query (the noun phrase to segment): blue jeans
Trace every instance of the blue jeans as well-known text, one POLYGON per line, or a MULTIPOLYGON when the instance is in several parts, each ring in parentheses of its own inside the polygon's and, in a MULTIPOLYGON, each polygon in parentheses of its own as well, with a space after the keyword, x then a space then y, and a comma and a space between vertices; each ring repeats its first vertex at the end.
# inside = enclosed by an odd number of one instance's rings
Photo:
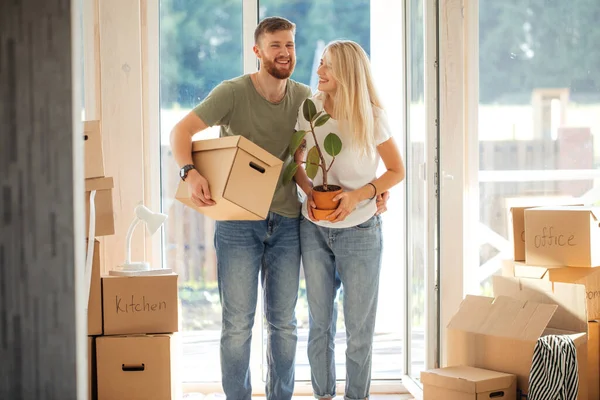
POLYGON ((270 213, 264 221, 216 221, 215 238, 219 289, 222 308, 222 328, 220 349, 223 390, 228 400, 250 400, 252 392, 249 366, 252 332, 257 301, 259 272, 264 292, 264 311, 267 323, 267 358, 268 366, 266 392, 268 400, 291 400, 294 387, 294 374, 297 337, 295 310, 298 294, 300 259, 299 232, 299 220, 270 213))
POLYGON ((345 399, 364 399, 369 397, 371 374, 372 350, 378 295, 382 248, 381 217, 376 215, 364 223, 354 227, 340 229, 320 227, 307 219, 300 219, 302 261, 305 273, 309 312, 309 323, 308 356, 311 368, 311 379, 315 398, 335 398, 336 386, 334 350, 335 327, 337 314, 334 305, 334 301, 341 282, 343 289, 343 308, 347 338, 345 399))

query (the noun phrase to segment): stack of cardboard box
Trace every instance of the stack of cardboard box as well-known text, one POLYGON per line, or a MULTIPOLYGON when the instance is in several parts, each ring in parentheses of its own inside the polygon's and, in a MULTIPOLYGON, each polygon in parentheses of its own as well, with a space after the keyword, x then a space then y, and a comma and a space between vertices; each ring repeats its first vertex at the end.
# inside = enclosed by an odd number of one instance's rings
POLYGON ((180 398, 181 386, 177 378, 179 344, 175 333, 179 331, 177 274, 166 274, 131 276, 102 276, 103 327, 104 335, 96 338, 96 356, 98 400, 126 399, 131 400, 168 400, 180 398))
POLYGON ((89 398, 95 398, 96 389, 95 368, 95 338, 103 333, 101 287, 100 244, 96 237, 114 235, 114 222, 112 196, 113 181, 111 177, 106 177, 100 122, 96 121, 84 121, 84 164, 86 219, 86 240, 94 240, 91 268, 91 275, 88 305, 88 356, 89 398), (94 197, 95 229, 90 239, 89 234, 90 212, 90 195, 93 190, 97 190, 94 197))
MULTIPOLYGON (((599 209, 580 206, 516 207, 511 209, 513 225, 514 259, 504 261, 503 276, 493 276, 493 287, 495 298, 479 296, 467 296, 447 327, 447 363, 448 367, 467 366, 516 375, 517 398, 526 398, 529 387, 529 377, 534 349, 539 338, 548 335, 568 335, 575 345, 579 378, 578 399, 599 399, 600 385, 599 325, 600 309, 600 268, 600 244, 599 209)), ((444 386, 446 390, 454 385, 446 372, 432 374, 426 371, 423 375, 425 385, 444 386)), ((475 378, 461 375, 461 385, 465 381, 479 382, 476 378, 490 375, 475 373, 475 378)), ((451 370, 450 376, 457 374, 473 374, 472 370, 451 370)), ((487 385, 488 390, 501 390, 502 385, 494 387, 487 385)), ((505 382, 500 379, 493 382, 505 382)))
MULTIPOLYGON (((99 241, 95 239, 94 247, 88 313, 88 328, 90 399, 107 400, 121 399, 168 400, 180 398, 181 387, 175 376, 179 351, 175 333, 179 331, 178 275, 171 273, 146 274, 137 276, 120 276, 102 275, 99 241)), ((111 235, 115 233, 112 197, 113 180, 105 175, 100 121, 86 121, 84 125, 85 155, 86 235, 89 236, 90 208, 90 193, 94 191, 95 228, 94 237, 111 235)))
MULTIPOLYGON (((589 399, 600 399, 600 322, 600 267, 600 216, 600 209, 595 207, 579 206, 555 206, 551 207, 524 207, 512 208, 514 256, 512 260, 505 261, 503 267, 503 275, 517 280, 521 287, 540 293, 545 292, 551 288, 564 288, 564 296, 555 300, 560 301, 559 307, 563 308, 564 304, 573 303, 563 297, 575 295, 575 286, 582 286, 581 292, 577 295, 585 300, 585 316, 587 323, 588 342, 587 347, 587 369, 589 385, 589 399)), ((569 315, 582 314, 583 305, 579 305, 577 310, 571 309, 569 315)))

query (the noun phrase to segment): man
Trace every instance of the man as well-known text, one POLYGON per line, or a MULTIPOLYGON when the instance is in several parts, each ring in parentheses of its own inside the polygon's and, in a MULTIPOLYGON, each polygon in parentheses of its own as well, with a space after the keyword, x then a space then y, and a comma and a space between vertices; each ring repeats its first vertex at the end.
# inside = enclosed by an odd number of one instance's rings
MULTIPOLYGON (((295 310, 298 290, 300 261, 299 230, 300 205, 295 184, 282 185, 280 181, 276 189, 268 217, 263 221, 217 221, 215 231, 218 279, 222 311, 221 355, 222 385, 228 400, 251 400, 251 389, 249 365, 251 338, 258 292, 257 282, 260 277, 264 291, 264 311, 267 322, 267 360, 268 364, 266 394, 267 400, 286 400, 292 397, 294 385, 295 354, 297 340, 295 310)), ((242 76, 219 84, 199 105, 176 125, 171 133, 171 144, 174 157, 181 169, 180 176, 190 187, 194 204, 201 207, 215 205, 210 194, 209 182, 194 169, 191 153, 193 135, 211 126, 220 125, 220 136, 242 135, 287 163, 292 162, 289 152, 289 145, 295 126, 299 108, 304 100, 312 95, 309 87, 289 79, 295 68, 295 24, 283 18, 270 17, 261 21, 254 33, 255 44, 253 49, 260 63, 259 72, 242 76)), ((385 211, 387 197, 378 197, 378 213, 385 211)))
MULTIPOLYGON (((266 389, 267 400, 290 400, 293 393, 296 343, 297 339, 295 313, 299 281, 300 256, 299 237, 299 218, 300 205, 295 184, 277 186, 268 216, 265 221, 217 221, 215 231, 215 245, 217 258, 218 280, 222 307, 221 360, 223 390, 229 400, 251 400, 251 389, 249 365, 251 337, 257 299, 259 272, 264 291, 264 310, 268 326, 267 356, 268 366, 266 389)), ((295 125, 299 107, 312 93, 309 87, 289 79, 295 68, 295 25, 284 18, 270 17, 260 22, 255 31, 255 44, 253 49, 260 62, 259 72, 243 76, 221 83, 191 112, 175 126, 171 134, 171 145, 176 162, 182 167, 180 175, 190 187, 193 201, 197 206, 211 206, 215 204, 210 195, 209 182, 193 168, 191 152, 192 135, 214 125, 220 125, 220 136, 242 135, 284 161, 291 162, 288 148, 295 125)))

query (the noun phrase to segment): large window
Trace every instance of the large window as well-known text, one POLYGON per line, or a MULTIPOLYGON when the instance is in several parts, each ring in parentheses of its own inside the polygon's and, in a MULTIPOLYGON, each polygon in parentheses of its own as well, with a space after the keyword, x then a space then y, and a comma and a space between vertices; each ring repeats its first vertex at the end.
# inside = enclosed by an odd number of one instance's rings
MULTIPOLYGON (((169 136, 172 127, 210 92, 222 80, 233 78, 243 73, 242 50, 242 0, 195 1, 191 0, 160 0, 160 99, 162 208, 168 214, 163 243, 163 256, 167 267, 179 274, 179 292, 181 301, 183 338, 182 378, 184 382, 196 381, 215 382, 220 381, 219 354, 219 337, 221 321, 221 313, 217 284, 215 254, 213 243, 213 221, 175 200, 175 192, 179 183, 178 168, 170 151, 169 136)), ((219 131, 213 128, 203 134, 216 138, 219 131)))
MULTIPOLYGON (((164 263, 180 275, 179 287, 182 304, 183 339, 183 382, 220 382, 219 356, 220 308, 216 276, 216 263, 213 242, 214 222, 177 202, 174 197, 179 180, 176 166, 169 147, 169 133, 174 124, 197 104, 220 82, 251 71, 244 71, 243 47, 244 17, 242 0, 160 0, 160 74, 162 207, 169 215, 164 238, 164 263)), ((297 24, 296 42, 297 66, 292 78, 316 89, 316 70, 324 44, 336 38, 351 39, 360 43, 371 56, 375 70, 387 71, 390 54, 400 55, 400 46, 391 53, 393 46, 401 41, 401 30, 393 27, 373 33, 373 21, 385 14, 385 4, 373 5, 369 0, 299 1, 262 0, 257 2, 259 18, 276 15, 288 18, 297 24)), ((402 335, 404 294, 401 290, 404 267, 404 194, 399 188, 394 190, 388 206, 390 211, 384 215, 384 257, 373 359, 373 379, 378 380, 398 380, 402 374, 402 335)), ((380 74, 378 80, 398 144, 403 143, 401 82, 402 76, 385 77, 380 74)), ((306 348, 308 329, 308 312, 304 282, 301 278, 297 312, 299 337, 296 376, 298 381, 308 381, 310 377, 306 348)), ((258 313, 253 342, 251 367, 265 366, 264 351, 265 336, 258 313)), ((336 343, 337 377, 343 381, 345 375, 345 335, 343 315, 340 311, 336 343)), ((218 130, 212 128, 195 139, 218 136, 218 130)), ((264 369, 252 371, 253 379, 264 377, 264 369)), ((338 301, 340 309, 343 305, 343 294, 338 301)))
POLYGON ((551 202, 589 201, 597 196, 599 174, 597 170, 600 160, 597 136, 600 132, 600 77, 598 70, 600 50, 595 39, 599 36, 596 20, 600 12, 600 2, 577 0, 566 2, 558 0, 522 2, 479 0, 479 7, 479 173, 480 207, 478 224, 480 265, 475 283, 483 293, 491 294, 490 276, 498 271, 500 259, 512 257, 509 207, 535 205, 551 202))

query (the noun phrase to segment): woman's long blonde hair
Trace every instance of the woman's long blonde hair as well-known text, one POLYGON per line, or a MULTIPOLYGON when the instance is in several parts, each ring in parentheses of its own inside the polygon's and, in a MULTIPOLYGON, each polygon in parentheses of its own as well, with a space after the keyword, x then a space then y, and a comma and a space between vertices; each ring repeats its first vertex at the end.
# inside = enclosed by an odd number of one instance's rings
POLYGON ((375 134, 374 107, 383 108, 373 82, 370 64, 367 54, 358 43, 347 40, 337 40, 329 43, 325 48, 323 54, 323 61, 330 68, 333 76, 337 83, 336 93, 333 97, 333 117, 345 128, 354 134, 352 146, 362 155, 372 155, 375 151, 375 134))

